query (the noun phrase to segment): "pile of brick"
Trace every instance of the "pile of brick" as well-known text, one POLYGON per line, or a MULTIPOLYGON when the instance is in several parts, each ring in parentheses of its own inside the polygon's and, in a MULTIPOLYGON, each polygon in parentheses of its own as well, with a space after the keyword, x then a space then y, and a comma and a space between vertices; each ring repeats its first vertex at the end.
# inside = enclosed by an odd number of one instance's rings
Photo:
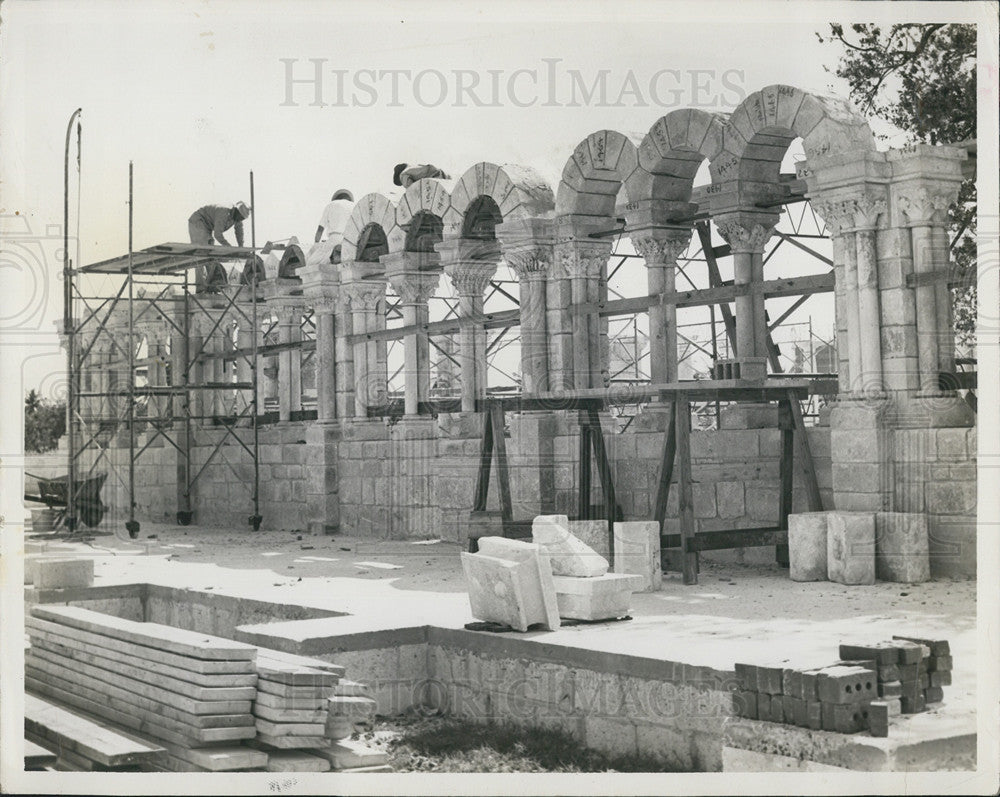
POLYGON ((951 683, 952 660, 948 641, 896 636, 890 641, 867 645, 840 645, 841 660, 823 668, 793 669, 778 665, 766 666, 738 663, 734 666, 740 686, 734 694, 734 710, 739 717, 795 725, 811 729, 848 733, 870 730, 873 736, 888 736, 889 717, 924 711, 928 705, 943 700, 943 687, 951 683))

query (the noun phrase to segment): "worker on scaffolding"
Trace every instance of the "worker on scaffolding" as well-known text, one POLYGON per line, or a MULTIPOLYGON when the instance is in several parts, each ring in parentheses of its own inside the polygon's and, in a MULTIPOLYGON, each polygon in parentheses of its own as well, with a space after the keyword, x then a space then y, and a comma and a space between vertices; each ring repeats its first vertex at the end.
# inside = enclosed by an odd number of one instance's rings
MULTIPOLYGON (((192 244, 211 246, 217 241, 224 246, 230 246, 223 233, 233 227, 238 247, 244 246, 243 221, 249 217, 252 209, 242 200, 229 207, 218 205, 207 205, 200 208, 189 217, 189 236, 192 244)), ((228 281, 225 270, 219 261, 209 264, 207 279, 203 274, 203 268, 199 266, 196 281, 197 291, 214 293, 219 291, 228 281)))
POLYGON ((339 189, 332 195, 330 203, 326 206, 316 231, 314 243, 307 256, 307 262, 317 262, 340 263, 343 234, 354 207, 354 198, 352 192, 346 189, 339 189), (324 241, 324 232, 326 236, 324 241))
POLYGON ((450 179, 448 174, 439 168, 431 164, 416 164, 412 165, 405 163, 401 163, 396 165, 394 169, 393 180, 394 185, 406 188, 421 179, 431 178, 442 179, 450 179))

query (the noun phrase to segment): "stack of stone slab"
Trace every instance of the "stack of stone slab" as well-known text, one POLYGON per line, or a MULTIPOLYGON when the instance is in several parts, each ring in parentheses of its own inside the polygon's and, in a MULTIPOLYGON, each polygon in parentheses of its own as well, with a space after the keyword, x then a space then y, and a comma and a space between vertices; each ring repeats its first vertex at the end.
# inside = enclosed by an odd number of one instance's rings
MULTIPOLYGON (((534 518, 532 529, 532 540, 546 552, 551 563, 552 577, 559 617, 572 620, 595 621, 615 619, 625 616, 629 611, 632 593, 647 586, 642 575, 631 573, 608 573, 609 561, 571 533, 568 517, 564 515, 544 515, 534 518)), ((616 545, 618 535, 616 523, 616 545)))
MULTIPOLYGON (((41 605, 33 607, 25 625, 32 645, 25 657, 26 686, 31 692, 158 741, 167 751, 167 768, 185 768, 185 762, 198 766, 206 751, 224 754, 238 742, 257 735, 251 708, 257 691, 256 648, 247 644, 157 624, 131 621, 72 606, 41 605)), ((245 768, 259 768, 252 762, 245 768)))
POLYGON ((532 626, 547 630, 559 629, 562 619, 595 621, 619 618, 627 614, 632 592, 642 587, 644 579, 640 575, 608 573, 608 561, 569 531, 569 521, 565 515, 537 516, 533 521, 532 542, 495 537, 480 537, 477 554, 463 553, 462 558, 473 617, 525 632, 532 626))
POLYGON ((824 511, 789 515, 788 535, 790 578, 795 581, 811 581, 826 580, 847 585, 871 585, 877 580, 911 583, 925 582, 930 578, 928 529, 926 515, 913 513, 824 511))
POLYGON ((923 711, 927 704, 943 700, 942 686, 951 683, 952 662, 947 641, 894 637, 892 641, 861 645, 840 645, 841 660, 823 668, 795 669, 785 667, 736 663, 735 668, 740 687, 734 694, 734 711, 741 717, 801 726, 809 729, 851 733, 869 730, 873 736, 888 736, 889 717, 923 711))

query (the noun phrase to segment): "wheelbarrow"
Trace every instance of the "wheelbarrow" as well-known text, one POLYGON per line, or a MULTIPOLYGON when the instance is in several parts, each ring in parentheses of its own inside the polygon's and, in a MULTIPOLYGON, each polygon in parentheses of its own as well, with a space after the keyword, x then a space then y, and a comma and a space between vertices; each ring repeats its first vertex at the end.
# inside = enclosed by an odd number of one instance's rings
MULTIPOLYGON (((103 518, 106 507, 101 500, 100 493, 108 474, 104 472, 82 479, 74 480, 75 516, 88 527, 96 527, 103 518)), ((51 478, 40 477, 26 472, 25 475, 35 480, 38 485, 38 495, 33 495, 25 492, 24 499, 46 504, 49 508, 59 510, 54 525, 66 522, 68 501, 67 494, 68 476, 64 475, 51 478)))

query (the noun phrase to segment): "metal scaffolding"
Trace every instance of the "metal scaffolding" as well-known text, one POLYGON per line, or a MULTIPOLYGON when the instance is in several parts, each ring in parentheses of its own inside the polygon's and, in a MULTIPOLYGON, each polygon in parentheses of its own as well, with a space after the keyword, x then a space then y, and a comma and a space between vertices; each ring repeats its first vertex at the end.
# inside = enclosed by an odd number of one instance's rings
MULTIPOLYGON (((169 445, 176 452, 177 498, 175 517, 180 525, 190 525, 194 516, 192 496, 195 485, 218 456, 232 467, 224 451, 233 440, 252 462, 253 477, 247 485, 251 512, 247 522, 255 530, 260 528, 258 427, 262 408, 258 406, 258 358, 268 347, 260 347, 258 269, 247 268, 248 284, 223 288, 219 293, 202 292, 190 279, 191 270, 222 262, 249 263, 256 250, 255 225, 251 217, 251 246, 239 247, 167 243, 135 251, 133 247, 133 165, 129 164, 128 253, 76 269, 66 261, 64 297, 64 333, 68 358, 68 481, 72 486, 65 522, 71 533, 77 528, 76 494, 103 467, 115 474, 111 485, 127 494, 125 530, 135 539, 140 529, 136 516, 136 464, 156 443, 169 445), (143 340, 138 324, 164 323, 171 336, 163 343, 143 340), (233 322, 250 331, 249 346, 237 347, 229 325, 233 322), (195 431, 206 428, 222 429, 222 435, 201 436, 196 447, 195 431), (207 329, 193 330, 190 323, 196 313, 210 323, 207 329), (101 295, 100 284, 112 287, 101 295), (138 432, 147 432, 140 446, 138 432), (238 379, 238 370, 250 377, 238 379), (247 366, 237 370, 239 360, 247 366)), ((250 172, 250 197, 253 206, 253 176, 250 172)))

